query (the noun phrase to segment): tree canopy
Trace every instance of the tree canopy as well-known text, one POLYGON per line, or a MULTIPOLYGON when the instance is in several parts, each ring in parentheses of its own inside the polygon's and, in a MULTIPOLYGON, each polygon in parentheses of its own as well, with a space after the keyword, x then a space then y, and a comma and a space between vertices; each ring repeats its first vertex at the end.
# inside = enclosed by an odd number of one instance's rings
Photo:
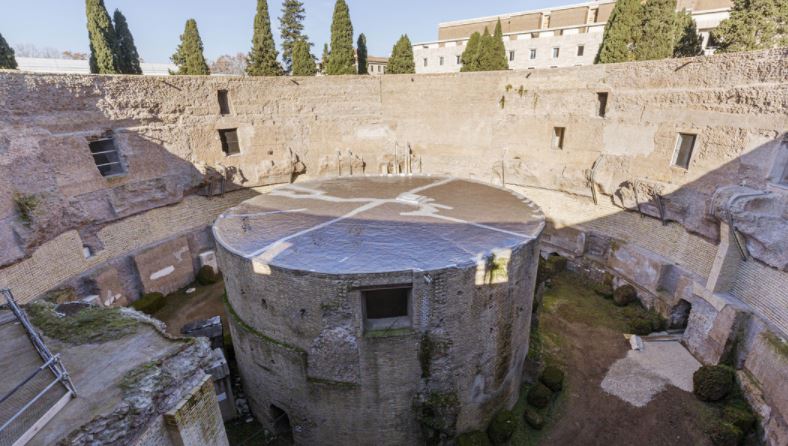
POLYGON ((337 75, 356 74, 355 59, 353 44, 353 28, 350 16, 349 9, 345 0, 337 0, 334 9, 331 30, 331 47, 327 66, 325 70, 326 74, 331 75, 337 75))
POLYGON ((193 18, 186 21, 184 32, 181 36, 181 42, 174 53, 171 57, 172 62, 178 66, 178 71, 172 74, 187 75, 209 75, 210 71, 203 54, 203 44, 198 30, 196 21, 193 18))
POLYGON ((369 74, 368 69, 368 53, 366 41, 366 36, 361 32, 357 41, 357 70, 358 74, 364 75, 369 74))
POLYGON ((300 40, 295 43, 293 50, 292 76, 314 76, 317 72, 316 64, 313 56, 310 52, 310 44, 305 40, 300 40))
POLYGON ((0 33, 0 69, 17 69, 18 67, 15 57, 14 51, 9 45, 2 35, 0 33))
POLYGON ((617 0, 605 27, 603 39, 596 57, 596 63, 611 63, 624 62, 634 60, 633 48, 635 39, 639 36, 640 32, 641 21, 639 12, 640 6, 640 0, 617 0))
POLYGON ((414 55, 411 42, 407 34, 401 36, 393 48, 386 70, 386 74, 415 74, 415 66, 414 55))
POLYGON ((641 19, 640 32, 635 39, 634 54, 636 60, 654 60, 668 58, 673 55, 675 43, 676 19, 676 0, 648 0, 641 8, 641 19))
POLYGON ((119 72, 117 68, 115 52, 116 44, 116 40, 115 31, 110 17, 105 7, 103 0, 86 0, 86 7, 87 25, 89 36, 90 56, 89 63, 91 73, 98 74, 115 74, 119 72))
POLYGON ((283 70, 281 65, 278 60, 278 55, 272 33, 267 0, 258 0, 257 5, 257 10, 254 21, 254 27, 252 43, 252 47, 248 56, 247 73, 252 76, 278 76, 283 74, 283 70))
POLYGON ((733 0, 733 6, 729 18, 723 21, 712 33, 712 40, 720 52, 732 52, 765 49, 781 46, 788 46, 788 3, 784 0, 733 0))
POLYGON ((279 20, 280 22, 280 35, 282 42, 282 59, 284 63, 285 70, 289 72, 292 68, 294 58, 293 54, 296 43, 302 40, 308 41, 308 37, 303 34, 303 21, 305 17, 305 10, 303 2, 298 0, 284 0, 282 7, 282 15, 279 20))
POLYGON ((466 47, 461 56, 461 64, 462 62, 461 72, 467 72, 478 71, 478 55, 481 38, 481 34, 478 32, 474 32, 470 37, 466 45, 466 47))
POLYGON ((673 57, 688 57, 697 56, 702 54, 702 39, 697 30, 697 27, 691 15, 688 11, 684 10, 677 13, 675 22, 676 28, 675 35, 676 39, 673 52, 673 57))
POLYGON ((143 74, 140 65, 139 55, 125 17, 117 8, 113 14, 116 39, 115 54, 116 52, 116 67, 119 73, 126 74, 143 74))

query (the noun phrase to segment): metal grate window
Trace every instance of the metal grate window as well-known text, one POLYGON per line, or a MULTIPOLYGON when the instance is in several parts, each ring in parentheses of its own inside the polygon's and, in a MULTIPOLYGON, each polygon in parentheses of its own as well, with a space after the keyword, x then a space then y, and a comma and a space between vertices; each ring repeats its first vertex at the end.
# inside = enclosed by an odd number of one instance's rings
POLYGON ((112 138, 90 141, 89 146, 91 154, 98 169, 102 176, 106 177, 123 174, 124 170, 119 157, 117 149, 112 138))
POLYGON ((534 60, 532 59, 536 59, 537 51, 536 49, 530 49, 529 54, 529 59, 534 60))
POLYGON ((224 129, 219 131, 219 133, 222 146, 222 150, 227 156, 231 155, 240 154, 241 150, 240 149, 238 137, 237 133, 237 129, 224 129))

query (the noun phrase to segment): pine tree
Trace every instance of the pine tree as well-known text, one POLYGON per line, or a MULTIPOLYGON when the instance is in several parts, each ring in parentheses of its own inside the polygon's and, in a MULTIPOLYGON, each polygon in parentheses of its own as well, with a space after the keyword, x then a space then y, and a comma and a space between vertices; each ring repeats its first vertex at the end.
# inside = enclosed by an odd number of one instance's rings
POLYGON ((624 62, 634 60, 634 56, 632 51, 635 39, 639 35, 641 23, 639 12, 640 4, 640 0, 618 0, 615 5, 605 27, 603 38, 595 63, 611 63, 624 62))
POLYGON ((91 56, 90 57, 90 72, 96 74, 114 74, 118 73, 115 57, 115 32, 109 15, 104 5, 103 0, 86 0, 86 5, 87 25, 89 36, 91 56))
POLYGON ((676 5, 676 0, 648 0, 641 9, 641 32, 635 40, 634 53, 636 60, 657 60, 672 57, 675 44, 676 15, 675 11, 676 5))
POLYGON ((415 61, 411 42, 407 34, 401 36, 393 48, 386 70, 386 74, 415 74, 415 61))
POLYGON ((278 76, 283 74, 283 69, 277 59, 278 55, 272 33, 268 9, 267 0, 258 0, 257 6, 257 10, 254 21, 254 27, 252 44, 252 48, 248 56, 247 74, 254 76, 278 76))
POLYGON ((138 52, 135 45, 133 37, 129 29, 125 16, 117 9, 113 13, 114 26, 116 38, 116 45, 115 50, 116 64, 118 72, 122 74, 143 74, 140 65, 138 52))
POLYGON ((357 41, 357 68, 358 74, 363 75, 369 74, 368 69, 368 54, 365 35, 361 33, 357 41))
POLYGON ((712 39, 718 48, 718 52, 732 52, 756 50, 788 45, 788 3, 783 0, 733 0, 733 6, 729 18, 723 21, 712 33, 712 39))
POLYGON ((321 73, 325 74, 328 66, 328 62, 330 54, 329 45, 326 43, 324 46, 322 55, 321 60, 321 73))
POLYGON ((494 33, 494 44, 491 70, 506 70, 509 68, 505 45, 503 39, 502 27, 500 19, 498 19, 494 33))
POLYGON ((481 34, 478 32, 474 32, 470 37, 466 45, 466 47, 461 56, 461 64, 462 62, 461 72, 469 72, 478 71, 478 53, 481 40, 481 34))
POLYGON ((303 2, 296 0, 284 0, 282 7, 282 15, 279 20, 280 22, 280 35, 282 42, 282 58, 285 68, 288 72, 292 70, 293 61, 294 57, 293 53, 296 43, 301 40, 308 41, 308 37, 302 33, 304 28, 303 23, 305 16, 305 10, 303 2))
POLYGON ((310 52, 310 44, 305 40, 298 40, 294 45, 292 57, 292 70, 291 72, 293 76, 313 76, 317 73, 317 69, 314 58, 310 52))
POLYGON ((326 74, 331 75, 337 75, 356 74, 355 61, 353 45, 353 28, 348 7, 345 0, 337 0, 335 6, 332 23, 331 32, 331 45, 326 74))
POLYGON ((15 59, 15 54, 13 49, 9 45, 0 33, 0 69, 17 69, 18 67, 17 63, 15 59))
POLYGON ((490 34, 486 26, 484 32, 481 37, 477 54, 477 62, 476 71, 491 71, 497 69, 496 45, 495 38, 490 34))
POLYGON ((673 57, 688 57, 697 56, 702 54, 702 37, 698 34, 696 25, 690 13, 684 10, 676 14, 676 27, 675 34, 676 40, 673 52, 673 57))
POLYGON ((195 19, 188 19, 185 25, 184 33, 181 36, 181 42, 171 58, 172 62, 178 66, 178 71, 170 74, 189 75, 210 75, 209 69, 203 54, 203 45, 195 19))

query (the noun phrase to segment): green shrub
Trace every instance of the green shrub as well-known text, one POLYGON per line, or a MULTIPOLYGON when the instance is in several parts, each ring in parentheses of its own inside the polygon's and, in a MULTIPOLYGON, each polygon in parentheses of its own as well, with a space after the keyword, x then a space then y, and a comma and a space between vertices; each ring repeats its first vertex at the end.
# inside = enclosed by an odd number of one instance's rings
POLYGON ((547 366, 543 371, 539 379, 544 385, 554 392, 559 392, 562 388, 565 375, 562 370, 554 366, 547 366))
POLYGON ((693 378, 693 392, 700 400, 709 402, 718 401, 722 399, 731 392, 735 384, 734 375, 734 371, 730 367, 719 365, 713 366, 703 366, 694 373, 693 378))
POLYGON ((221 279, 220 275, 214 271, 212 267, 208 265, 203 265, 200 269, 197 274, 196 279, 200 285, 204 286, 216 283, 221 279))
POLYGON ((634 301, 637 296, 637 292, 632 285, 627 284, 620 287, 616 288, 613 294, 613 298, 614 302, 617 306, 625 306, 634 301))
POLYGON ((755 423, 756 419, 755 415, 749 410, 734 406, 728 405, 723 409, 722 416, 723 420, 737 427, 742 433, 746 433, 752 428, 755 423))
POLYGON ((593 282, 591 285, 591 289, 597 294, 607 299, 611 299, 614 293, 613 284, 613 275, 609 273, 605 273, 603 278, 601 282, 593 282))
POLYGON ((163 294, 157 292, 153 292, 144 295, 139 299, 135 301, 131 304, 132 308, 147 314, 152 315, 164 307, 166 303, 166 301, 163 294))
POLYGON ((628 324, 630 332, 637 335, 642 336, 649 335, 652 331, 652 322, 648 319, 644 317, 639 317, 632 320, 630 320, 628 324))
POLYGON ((491 446, 490 440, 485 432, 477 431, 462 434, 458 437, 457 442, 458 446, 491 446))
POLYGON ((527 424, 533 428, 537 430, 541 430, 544 425, 544 418, 534 410, 530 408, 526 408, 524 412, 524 419, 527 424))
POLYGON ((516 428, 516 419, 513 413, 508 410, 500 410, 493 418, 488 428, 487 433, 493 445, 499 445, 505 444, 512 436, 516 428))
POLYGON ((743 432, 737 427, 727 422, 717 421, 711 426, 707 432, 712 443, 716 446, 737 446, 743 437, 743 432))
POLYGON ((529 390, 527 397, 527 402, 533 406, 537 408, 545 408, 550 402, 552 395, 551 389, 540 383, 538 383, 529 390))

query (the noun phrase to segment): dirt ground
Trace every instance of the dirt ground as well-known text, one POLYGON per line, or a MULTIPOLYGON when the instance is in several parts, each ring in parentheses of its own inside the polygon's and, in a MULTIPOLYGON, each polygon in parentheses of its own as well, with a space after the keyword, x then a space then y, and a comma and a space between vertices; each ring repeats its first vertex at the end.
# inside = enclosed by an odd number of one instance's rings
MULTIPOLYGON (((552 408, 546 427, 540 432, 521 425, 512 441, 513 445, 636 445, 699 445, 703 446, 711 444, 704 432, 704 425, 709 415, 709 408, 689 393, 672 386, 657 395, 645 407, 637 408, 603 391, 600 385, 609 367, 617 360, 625 356, 629 347, 622 335, 626 328, 627 316, 632 314, 633 309, 623 310, 592 291, 573 275, 565 273, 553 279, 553 286, 546 292, 539 315, 539 333, 546 362, 558 365, 568 374, 565 387, 552 408)), ((518 403, 518 416, 525 407, 518 403)))
POLYGON ((167 332, 173 335, 181 336, 180 331, 183 326, 190 322, 207 319, 216 316, 221 316, 223 326, 228 330, 227 320, 222 297, 224 292, 224 284, 222 280, 215 284, 204 286, 192 285, 197 289, 192 293, 187 295, 184 289, 166 297, 167 303, 162 309, 155 313, 154 317, 166 323, 167 327, 167 332))

